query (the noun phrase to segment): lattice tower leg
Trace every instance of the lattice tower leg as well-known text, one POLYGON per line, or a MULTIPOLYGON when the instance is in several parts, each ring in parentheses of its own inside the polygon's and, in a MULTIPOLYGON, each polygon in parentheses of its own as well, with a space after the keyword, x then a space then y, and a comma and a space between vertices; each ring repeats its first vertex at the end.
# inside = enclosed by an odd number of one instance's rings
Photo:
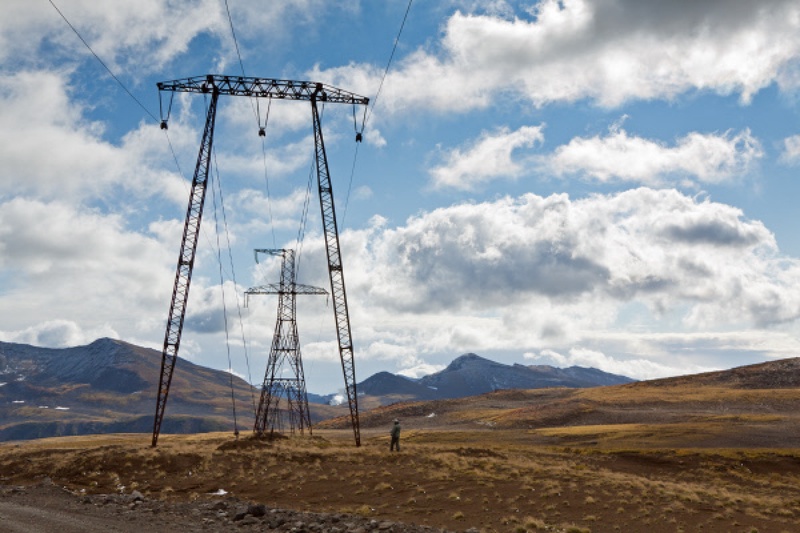
POLYGON ((340 357, 343 371, 346 391, 356 446, 360 446, 360 434, 354 358, 349 315, 343 272, 339 239, 332 188, 316 97, 311 102, 315 140, 316 167, 318 180, 320 203, 325 239, 332 298, 336 323, 340 357))
POLYGON ((178 262, 164 340, 158 393, 152 440, 152 447, 156 446, 160 431, 175 365, 178 355, 185 315, 201 222, 210 166, 216 110, 219 93, 215 88, 212 92, 191 189, 178 262))

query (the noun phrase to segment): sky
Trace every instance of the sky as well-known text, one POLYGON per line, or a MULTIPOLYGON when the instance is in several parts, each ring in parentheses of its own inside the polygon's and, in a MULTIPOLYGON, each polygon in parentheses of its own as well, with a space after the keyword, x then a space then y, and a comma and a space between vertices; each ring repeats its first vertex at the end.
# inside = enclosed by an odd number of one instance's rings
MULTIPOLYGON (((182 232, 207 104, 202 95, 159 93, 155 83, 212 73, 322 82, 371 98, 369 108, 327 104, 322 119, 340 235, 358 381, 383 370, 415 378, 442 369, 454 358, 469 351, 506 364, 581 365, 645 380, 797 356, 800 346, 800 246, 795 205, 800 192, 800 4, 795 0, 527 0, 406 1, 250 0, 3 0, 0 12, 0 340, 52 347, 76 346, 106 336, 161 350, 182 232)), ((217 118, 211 176, 179 356, 261 384, 275 324, 277 296, 243 297, 246 288, 278 281, 278 260, 252 254, 255 248, 296 249, 299 283, 330 289, 318 199, 313 185, 313 136, 310 103, 221 96, 217 118)), ((323 296, 298 296, 297 318, 308 390, 323 395, 344 388, 331 300, 323 296)))

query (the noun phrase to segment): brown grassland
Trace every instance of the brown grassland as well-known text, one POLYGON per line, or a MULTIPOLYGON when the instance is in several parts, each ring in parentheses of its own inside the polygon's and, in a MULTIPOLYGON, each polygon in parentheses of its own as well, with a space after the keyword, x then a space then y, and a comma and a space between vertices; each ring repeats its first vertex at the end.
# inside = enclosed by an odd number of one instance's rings
POLYGON ((800 532, 800 396, 797 389, 746 389, 715 386, 695 387, 676 382, 668 386, 627 386, 580 390, 503 391, 469 399, 395 404, 362 413, 362 447, 356 448, 343 420, 328 421, 315 428, 313 435, 271 440, 235 439, 229 434, 163 435, 156 449, 149 447, 149 436, 138 434, 59 438, 0 444, 0 485, 35 484, 45 476, 72 490, 99 493, 141 491, 147 498, 173 500, 213 499, 220 488, 240 499, 276 507, 319 512, 348 512, 388 520, 425 524, 452 530, 604 532, 610 531, 695 532, 800 532), (395 415, 403 419, 402 452, 390 454, 388 430, 395 415))

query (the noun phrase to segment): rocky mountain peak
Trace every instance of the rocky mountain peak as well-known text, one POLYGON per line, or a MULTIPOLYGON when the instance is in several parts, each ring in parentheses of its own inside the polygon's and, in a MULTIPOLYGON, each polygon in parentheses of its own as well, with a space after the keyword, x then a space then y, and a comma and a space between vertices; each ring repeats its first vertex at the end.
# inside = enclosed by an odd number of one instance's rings
POLYGON ((468 353, 460 356, 455 359, 448 365, 444 371, 450 372, 460 370, 472 366, 479 366, 487 364, 491 365, 496 363, 488 359, 482 357, 474 353, 468 353))

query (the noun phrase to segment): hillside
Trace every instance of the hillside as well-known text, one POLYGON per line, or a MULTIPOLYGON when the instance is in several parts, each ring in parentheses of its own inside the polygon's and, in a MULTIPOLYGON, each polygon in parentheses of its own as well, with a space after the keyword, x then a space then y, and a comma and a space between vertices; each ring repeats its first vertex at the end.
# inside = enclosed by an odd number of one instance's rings
MULTIPOLYGON (((154 450, 135 435, 100 435, 38 440, 24 445, 0 442, 0 505, 7 522, 29 528, 27 508, 55 505, 52 500, 39 500, 28 488, 66 487, 80 498, 68 507, 86 521, 95 510, 101 523, 108 517, 138 524, 141 530, 216 531, 257 528, 273 530, 357 530, 356 521, 366 519, 370 528, 385 531, 416 531, 410 522, 461 531, 473 527, 482 531, 641 531, 643 526, 654 533, 682 531, 794 531, 800 517, 798 439, 800 432, 800 395, 790 374, 800 367, 796 358, 704 374, 594 388, 503 389, 472 397, 398 403, 361 412, 362 447, 354 447, 348 419, 340 418, 316 424, 313 437, 282 439, 235 438, 230 433, 164 436, 154 450), (402 420, 401 453, 388 452, 388 430, 394 417, 402 420), (266 506, 266 512, 245 512, 254 501, 266 506), (133 502, 135 490, 144 498, 133 502), (325 515, 302 515, 309 510, 325 515)), ((415 381, 398 382, 388 373, 377 378, 399 387, 415 381)))
MULTIPOLYGON (((161 362, 161 352, 106 338, 98 340, 86 346, 62 349, 42 348, 10 343, 0 343, 0 440, 30 439, 49 436, 128 432, 152 432, 153 421, 161 362)), ((162 428, 162 433, 191 433, 213 431, 234 431, 231 395, 232 379, 237 408, 237 424, 240 431, 246 431, 253 426, 253 404, 258 401, 257 393, 244 381, 225 372, 206 368, 180 358, 176 364, 162 428)), ((310 406, 313 422, 340 413, 335 407, 315 404, 310 406)))
MULTIPOLYGON (((794 358, 736 368, 731 370, 594 388, 553 388, 522 390, 500 390, 469 398, 416 401, 383 406, 361 414, 361 425, 365 428, 386 428, 394 418, 400 418, 406 429, 485 429, 526 431, 557 440, 565 438, 576 443, 598 442, 598 433, 605 435, 604 442, 637 445, 644 439, 651 445, 678 446, 746 446, 750 447, 797 446, 796 434, 800 434, 800 395, 798 389, 800 359, 794 358)), ((321 427, 346 428, 348 422, 342 418, 323 422, 321 427)))

